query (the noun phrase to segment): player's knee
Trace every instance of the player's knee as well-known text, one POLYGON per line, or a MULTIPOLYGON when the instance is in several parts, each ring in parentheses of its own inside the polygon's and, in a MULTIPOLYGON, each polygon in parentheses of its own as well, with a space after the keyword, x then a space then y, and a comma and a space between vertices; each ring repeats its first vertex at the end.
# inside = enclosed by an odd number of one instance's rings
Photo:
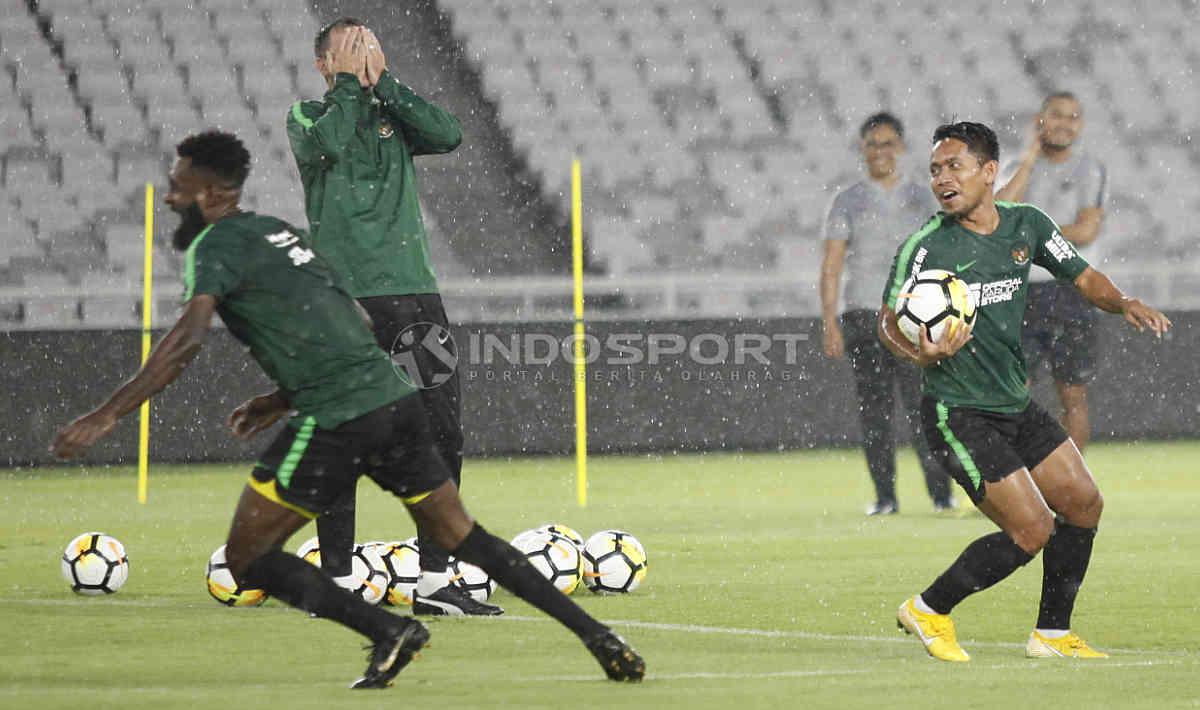
POLYGON ((1054 530, 1054 519, 1047 511, 1047 514, 1039 517, 1015 530, 1010 534, 1014 542, 1024 551, 1031 556, 1036 555, 1043 549, 1048 542, 1054 530))
POLYGON ((1069 520, 1069 522, 1080 527, 1093 528, 1097 527, 1103 512, 1104 502, 1103 497, 1098 488, 1093 486, 1086 498, 1082 501, 1079 513, 1075 516, 1078 520, 1069 520))

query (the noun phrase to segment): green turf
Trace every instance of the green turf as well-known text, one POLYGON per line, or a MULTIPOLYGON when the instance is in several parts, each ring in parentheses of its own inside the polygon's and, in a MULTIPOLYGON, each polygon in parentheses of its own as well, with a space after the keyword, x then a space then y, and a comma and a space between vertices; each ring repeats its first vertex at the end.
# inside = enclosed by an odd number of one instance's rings
MULTIPOLYGON (((1095 446, 1088 457, 1108 502, 1093 564, 1075 615, 1076 628, 1094 645, 1114 651, 1108 662, 1026 661, 1021 649, 1035 616, 1042 565, 1036 561, 996 588, 967 601, 954 614, 972 663, 955 667, 928 660, 918 643, 897 634, 894 608, 943 569, 969 540, 991 529, 980 517, 945 518, 932 514, 910 454, 901 463, 902 516, 867 520, 860 512, 868 497, 865 469, 856 451, 744 455, 602 458, 592 460, 592 504, 582 511, 574 506, 573 465, 567 460, 470 461, 466 473, 468 506, 482 522, 503 537, 554 519, 586 534, 606 526, 628 529, 647 545, 651 566, 644 588, 624 597, 576 596, 589 611, 614 624, 647 658, 649 677, 640 687, 609 684, 573 637, 503 591, 496 596, 508 618, 434 621, 432 649, 400 676, 395 689, 365 696, 344 689, 365 665, 357 636, 328 622, 311 620, 273 601, 258 609, 225 609, 209 599, 203 587, 204 561, 222 540, 246 467, 154 468, 149 505, 138 506, 129 469, 18 472, 0 476, 0 630, 0 707, 283 707, 572 707, 993 707, 1019 702, 1044 707, 1196 707, 1200 693, 1200 562, 1195 542, 1200 536, 1200 443, 1095 446), (133 564, 127 587, 111 598, 73 596, 59 575, 58 555, 73 535, 96 528, 124 541, 133 564)), ((359 539, 408 537, 413 529, 400 506, 365 482, 360 489, 359 539)), ((306 528, 291 545, 313 534, 306 528)))

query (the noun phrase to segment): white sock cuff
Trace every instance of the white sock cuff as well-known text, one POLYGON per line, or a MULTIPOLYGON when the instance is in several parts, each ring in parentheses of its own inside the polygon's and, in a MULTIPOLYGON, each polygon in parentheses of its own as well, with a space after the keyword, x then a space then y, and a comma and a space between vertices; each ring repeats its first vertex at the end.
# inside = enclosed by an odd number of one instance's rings
POLYGON ((451 576, 449 571, 437 573, 422 570, 416 588, 416 594, 423 596, 428 596, 450 584, 451 576))
POLYGON ((1048 639, 1056 639, 1064 637, 1070 633, 1069 629, 1065 630, 1057 629, 1042 629, 1038 628, 1035 632, 1048 639))
POLYGON ((924 601, 920 594, 919 594, 914 597, 914 606, 923 613, 930 614, 936 614, 937 612, 928 606, 924 601))

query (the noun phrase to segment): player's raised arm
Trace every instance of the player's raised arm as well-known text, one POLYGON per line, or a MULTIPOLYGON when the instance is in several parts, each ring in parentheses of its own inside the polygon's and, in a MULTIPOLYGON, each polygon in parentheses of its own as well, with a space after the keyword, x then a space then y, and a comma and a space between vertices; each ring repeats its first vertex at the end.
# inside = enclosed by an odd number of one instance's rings
POLYGON ((361 33, 345 31, 331 38, 331 46, 317 60, 318 67, 331 78, 331 85, 323 100, 324 106, 317 115, 302 102, 294 103, 287 117, 288 138, 297 161, 301 164, 340 157, 355 134, 356 127, 365 115, 368 96, 363 90, 366 73, 366 41, 361 33))
POLYGON ((1172 327, 1172 322, 1160 311, 1135 298, 1127 296, 1103 273, 1089 266, 1074 281, 1075 286, 1087 301, 1106 312, 1122 315, 1126 321, 1140 332, 1148 328, 1159 338, 1172 327))
POLYGON ((456 117, 448 111, 425 100, 399 81, 388 71, 380 40, 368 29, 364 29, 363 33, 367 43, 367 76, 388 118, 395 122, 401 130, 415 155, 449 153, 459 146, 462 140, 461 127, 456 117))
POLYGON ((186 305, 183 313, 172 329, 156 346, 146 362, 135 376, 119 388, 101 405, 90 413, 75 420, 58 432, 51 448, 52 452, 60 458, 70 458, 81 453, 112 430, 120 418, 135 410, 147 399, 159 392, 176 379, 199 351, 210 326, 217 301, 212 295, 201 294, 191 299, 186 305))

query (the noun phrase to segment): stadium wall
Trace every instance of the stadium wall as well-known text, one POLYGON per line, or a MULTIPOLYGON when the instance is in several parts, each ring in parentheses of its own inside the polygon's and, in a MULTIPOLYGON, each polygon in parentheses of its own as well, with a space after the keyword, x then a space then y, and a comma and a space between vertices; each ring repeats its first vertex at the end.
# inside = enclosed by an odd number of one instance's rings
MULTIPOLYGON (((859 438, 851 378, 846 361, 831 362, 820 354, 819 322, 811 319, 601 322, 590 324, 588 384, 590 447, 596 453, 747 449, 756 450, 855 445, 859 438)), ((468 457, 568 453, 573 447, 572 372, 569 323, 456 325, 468 457)), ((50 464, 47 447, 56 428, 100 402, 132 372, 139 356, 138 331, 15 331, 0 334, 1 380, 8 403, 0 441, 0 463, 14 466, 50 464)), ((1170 438, 1200 436, 1200 360, 1200 313, 1172 313, 1177 328, 1163 342, 1134 333, 1112 317, 1102 321, 1098 379, 1092 394, 1093 427, 1097 439, 1170 438)), ((153 403, 152 460, 167 462, 253 460, 269 439, 269 434, 247 444, 230 438, 223 424, 230 411, 248 397, 271 388, 248 354, 225 330, 216 330, 189 369, 153 403)), ((134 462, 136 455, 136 417, 130 416, 84 460, 93 464, 134 462)), ((1054 403, 1047 384, 1037 390, 1043 402, 1054 403)))

